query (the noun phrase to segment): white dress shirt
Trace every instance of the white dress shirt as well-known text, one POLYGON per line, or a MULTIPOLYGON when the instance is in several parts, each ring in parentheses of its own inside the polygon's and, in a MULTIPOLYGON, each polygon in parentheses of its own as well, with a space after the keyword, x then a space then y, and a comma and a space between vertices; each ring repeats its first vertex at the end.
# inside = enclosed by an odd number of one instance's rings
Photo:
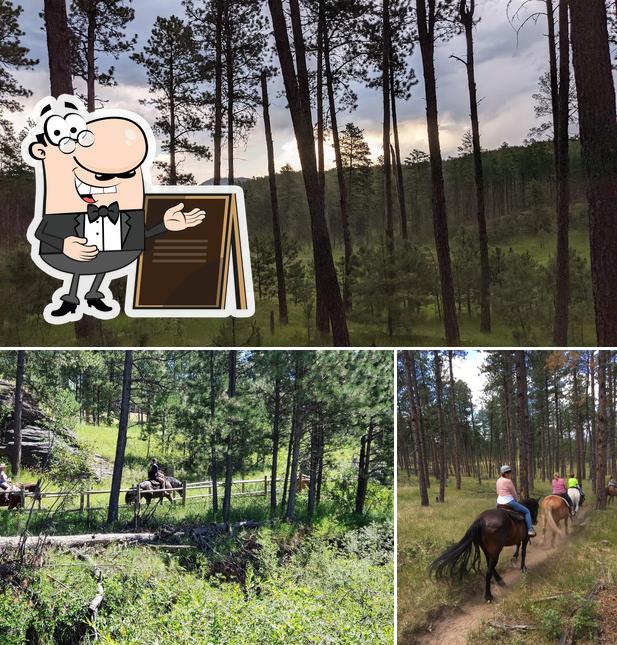
POLYGON ((115 224, 107 217, 99 217, 92 223, 86 215, 85 219, 84 236, 87 240, 87 245, 94 245, 101 251, 114 251, 121 250, 122 246, 121 227, 121 217, 118 218, 115 224))

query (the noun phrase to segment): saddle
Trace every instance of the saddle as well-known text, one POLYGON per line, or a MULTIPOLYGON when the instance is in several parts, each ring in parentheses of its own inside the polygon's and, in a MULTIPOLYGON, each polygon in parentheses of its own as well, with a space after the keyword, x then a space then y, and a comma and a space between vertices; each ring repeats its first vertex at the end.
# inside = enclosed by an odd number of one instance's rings
POLYGON ((154 489, 160 489, 161 487, 161 485, 159 481, 158 480, 150 479, 149 481, 154 489))
POLYGON ((523 513, 515 510, 505 504, 497 504, 497 508, 499 508, 506 511, 511 518, 516 521, 525 521, 525 517, 523 513))

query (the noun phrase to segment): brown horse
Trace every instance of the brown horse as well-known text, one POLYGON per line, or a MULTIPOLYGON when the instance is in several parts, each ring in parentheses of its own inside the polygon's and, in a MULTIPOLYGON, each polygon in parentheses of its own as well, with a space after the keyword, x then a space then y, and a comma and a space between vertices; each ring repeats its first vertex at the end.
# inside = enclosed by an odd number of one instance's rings
MULTIPOLYGON (((173 491, 168 490, 174 488, 173 487, 166 477, 165 482, 165 489, 155 488, 152 482, 149 480, 144 481, 139 484, 140 499, 146 499, 146 504, 148 507, 153 499, 167 499, 173 503, 173 491)), ((134 504, 137 499, 137 486, 134 486, 125 493, 125 504, 134 504)))
POLYGON ((609 485, 606 489, 607 501, 608 504, 610 504, 615 496, 616 498, 617 496, 617 487, 609 485))
MULTIPOLYGON (((478 572, 480 561, 480 548, 484 554, 487 562, 484 599, 488 602, 492 602, 491 581, 492 576, 500 586, 506 585, 495 569, 503 546, 517 546, 513 559, 518 560, 519 548, 522 552, 521 571, 526 572, 525 557, 529 538, 522 514, 499 507, 481 513, 469 528, 461 540, 444 551, 430 566, 429 570, 438 580, 446 577, 462 579, 469 571, 478 572)), ((538 499, 528 499, 521 503, 529 509, 534 525, 537 521, 538 507, 538 499)))
POLYGON ((0 507, 7 506, 9 510, 15 510, 21 508, 22 504, 22 499, 21 490, 30 493, 34 493, 34 499, 38 502, 41 498, 41 491, 39 482, 21 486, 17 485, 14 486, 13 490, 0 493, 0 507))
POLYGON ((562 532, 559 525, 561 520, 565 520, 565 533, 568 534, 568 522, 570 515, 570 509, 565 499, 557 495, 549 495, 542 499, 540 506, 541 510, 543 541, 546 546, 546 532, 547 524, 550 529, 552 534, 551 543, 551 547, 555 547, 555 537, 557 534, 561 536, 562 532))

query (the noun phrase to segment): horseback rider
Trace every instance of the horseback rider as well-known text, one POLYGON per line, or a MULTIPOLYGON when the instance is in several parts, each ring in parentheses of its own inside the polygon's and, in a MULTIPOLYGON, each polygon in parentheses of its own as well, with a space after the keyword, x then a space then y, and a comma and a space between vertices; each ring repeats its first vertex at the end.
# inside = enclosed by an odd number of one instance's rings
POLYGON ((511 467, 507 465, 503 465, 500 469, 500 476, 496 483, 497 505, 506 505, 515 510, 523 514, 527 528, 528 536, 535 537, 536 533, 533 527, 531 514, 528 508, 518 502, 518 495, 514 484, 512 480, 512 471, 511 467))
POLYGON ((575 488, 579 491, 580 495, 580 506, 584 502, 585 496, 582 489, 582 485, 579 482, 574 473, 570 473, 570 477, 568 478, 567 485, 567 489, 575 488))
POLYGON ((569 508, 570 517, 574 517, 574 506, 572 500, 569 496, 567 492, 566 484, 565 479, 560 476, 559 473, 555 472, 551 483, 552 489, 552 494, 563 498, 566 502, 569 508))
POLYGON ((608 488, 609 487, 617 488, 617 478, 614 474, 609 480, 608 484, 608 488))
POLYGON ((154 483, 158 483, 159 487, 164 490, 165 486, 165 478, 155 458, 152 458, 150 466, 148 472, 148 479, 154 483))
POLYGON ((2 495, 5 502, 8 502, 9 497, 8 492, 12 490, 11 480, 6 473, 6 464, 0 462, 0 490, 5 491, 2 495))

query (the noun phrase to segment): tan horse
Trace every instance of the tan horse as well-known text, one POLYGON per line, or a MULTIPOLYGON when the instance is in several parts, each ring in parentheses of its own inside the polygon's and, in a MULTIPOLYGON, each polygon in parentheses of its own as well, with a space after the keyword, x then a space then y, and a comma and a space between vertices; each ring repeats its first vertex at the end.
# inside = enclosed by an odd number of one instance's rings
POLYGON ((568 535, 568 522, 570 515, 570 510, 565 499, 557 495, 547 495, 540 503, 543 540, 546 546, 546 531, 547 523, 552 533, 551 546, 553 549, 555 545, 555 537, 558 533, 561 537, 563 534, 559 525, 561 520, 565 520, 565 534, 568 535))
POLYGON ((609 485, 606 490, 607 499, 607 503, 610 504, 615 496, 616 498, 617 496, 617 487, 609 485))

